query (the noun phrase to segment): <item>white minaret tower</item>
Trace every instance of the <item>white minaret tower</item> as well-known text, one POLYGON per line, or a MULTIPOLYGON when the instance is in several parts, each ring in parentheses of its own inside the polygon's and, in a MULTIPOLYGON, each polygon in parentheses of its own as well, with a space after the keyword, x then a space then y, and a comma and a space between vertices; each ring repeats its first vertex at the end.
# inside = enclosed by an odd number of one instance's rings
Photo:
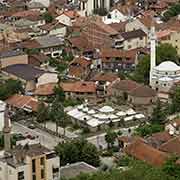
POLYGON ((153 26, 151 27, 150 40, 150 52, 151 50, 150 55, 150 79, 149 83, 150 81, 150 85, 152 88, 152 80, 153 70, 156 65, 156 39, 155 30, 155 26, 153 26))

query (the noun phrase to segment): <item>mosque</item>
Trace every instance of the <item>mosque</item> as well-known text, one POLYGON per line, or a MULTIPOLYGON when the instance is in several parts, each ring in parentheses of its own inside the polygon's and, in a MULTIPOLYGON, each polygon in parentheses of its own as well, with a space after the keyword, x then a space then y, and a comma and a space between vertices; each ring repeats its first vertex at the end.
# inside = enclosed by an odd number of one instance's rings
POLYGON ((150 68, 150 85, 151 87, 159 92, 168 93, 172 87, 175 83, 180 81, 180 66, 179 66, 175 63, 171 61, 166 61, 156 66, 156 42, 155 29, 156 28, 152 27, 151 32, 151 49, 150 68))

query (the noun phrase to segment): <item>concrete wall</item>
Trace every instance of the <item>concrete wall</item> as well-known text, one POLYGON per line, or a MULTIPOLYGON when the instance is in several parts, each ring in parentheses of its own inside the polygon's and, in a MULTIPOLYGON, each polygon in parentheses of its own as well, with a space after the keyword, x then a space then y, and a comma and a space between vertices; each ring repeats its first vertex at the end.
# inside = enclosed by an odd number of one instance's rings
POLYGON ((69 17, 64 14, 61 15, 57 17, 56 16, 56 20, 57 20, 61 23, 68 26, 72 26, 72 23, 70 17, 69 17))
POLYGON ((157 97, 137 97, 129 95, 128 96, 128 101, 135 105, 146 105, 154 103, 157 99, 157 97))
POLYGON ((124 50, 137 49, 135 48, 146 47, 147 45, 147 38, 145 37, 141 38, 143 39, 137 38, 136 38, 124 41, 123 45, 124 43, 124 50))

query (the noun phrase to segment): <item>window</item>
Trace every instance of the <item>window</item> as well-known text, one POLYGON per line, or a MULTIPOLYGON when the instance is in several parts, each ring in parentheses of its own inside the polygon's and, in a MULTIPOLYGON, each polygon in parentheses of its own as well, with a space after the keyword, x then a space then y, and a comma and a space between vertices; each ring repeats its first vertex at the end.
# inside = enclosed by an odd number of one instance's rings
POLYGON ((33 175, 33 176, 32 180, 36 180, 36 175, 33 175))
POLYGON ((44 179, 45 175, 44 169, 41 169, 41 179, 44 179))
POLYGON ((143 37, 140 37, 140 40, 143 40, 143 37))
POLYGON ((22 172, 18 172, 18 180, 24 180, 24 171, 20 171, 22 172))
POLYGON ((158 81, 156 81, 156 84, 158 84, 158 81))
POLYGON ((35 159, 33 159, 32 162, 32 172, 35 173, 36 169, 35 159))
POLYGON ((166 86, 166 84, 163 85, 166 86))
POLYGON ((44 167, 45 162, 44 157, 41 157, 40 161, 41 165, 43 165, 44 167))

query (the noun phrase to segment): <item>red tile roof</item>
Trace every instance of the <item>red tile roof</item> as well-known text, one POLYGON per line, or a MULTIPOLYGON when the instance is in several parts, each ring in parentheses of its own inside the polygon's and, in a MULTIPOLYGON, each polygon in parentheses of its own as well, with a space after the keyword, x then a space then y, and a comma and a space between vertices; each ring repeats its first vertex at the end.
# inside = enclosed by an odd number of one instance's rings
POLYGON ((90 80, 95 81, 105 81, 112 82, 118 79, 120 79, 118 76, 118 75, 111 73, 100 73, 98 74, 97 74, 90 80))
POLYGON ((31 111, 37 111, 39 103, 38 100, 30 96, 21 95, 17 94, 16 94, 12 96, 6 100, 6 103, 10 105, 11 106, 22 109, 27 110, 27 109, 31 111))
POLYGON ((144 142, 140 140, 137 140, 129 145, 125 148, 125 152, 129 155, 130 155, 138 159, 146 162, 151 165, 158 166, 162 166, 165 162, 167 160, 168 156, 167 154, 156 149, 150 146, 144 142))
POLYGON ((78 82, 73 82, 61 83, 60 85, 65 92, 76 92, 89 93, 87 92, 92 93, 96 93, 96 84, 93 82, 83 81, 85 82, 80 81, 76 81, 78 82))
POLYGON ((39 85, 36 89, 34 93, 36 95, 42 96, 53 95, 54 93, 54 89, 57 84, 53 83, 49 83, 47 84, 39 85))
POLYGON ((180 155, 180 136, 176 137, 171 139, 167 142, 161 145, 159 149, 162 151, 166 152, 170 154, 173 154, 180 155))

